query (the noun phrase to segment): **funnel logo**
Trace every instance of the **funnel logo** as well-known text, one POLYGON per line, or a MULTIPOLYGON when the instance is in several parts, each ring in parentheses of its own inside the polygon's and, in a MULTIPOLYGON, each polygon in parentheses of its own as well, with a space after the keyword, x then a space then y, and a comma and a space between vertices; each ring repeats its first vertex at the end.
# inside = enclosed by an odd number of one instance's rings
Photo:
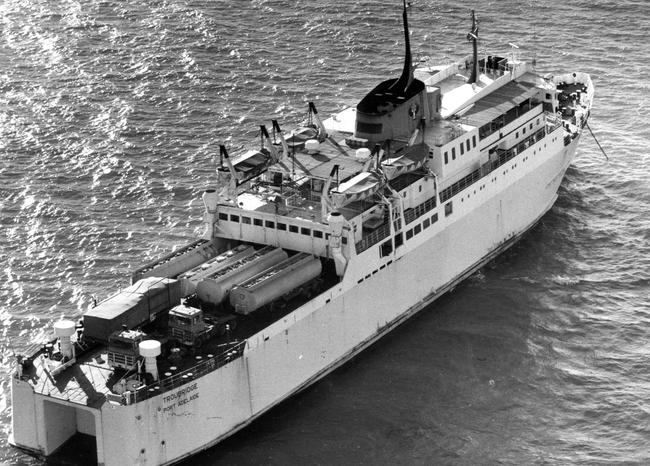
POLYGON ((419 109, 419 107, 417 103, 413 103, 410 107, 408 112, 409 116, 413 119, 416 119, 417 114, 419 109))

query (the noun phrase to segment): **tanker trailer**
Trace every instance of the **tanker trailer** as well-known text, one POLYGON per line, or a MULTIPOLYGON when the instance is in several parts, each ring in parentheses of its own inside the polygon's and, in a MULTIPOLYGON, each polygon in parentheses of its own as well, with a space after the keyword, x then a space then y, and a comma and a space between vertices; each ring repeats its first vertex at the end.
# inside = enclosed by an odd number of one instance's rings
POLYGON ((230 295, 230 302, 235 312, 244 315, 252 313, 265 305, 273 302, 282 297, 292 296, 297 292, 302 291, 302 287, 311 285, 310 282, 319 276, 322 270, 322 265, 320 259, 306 253, 299 253, 267 269, 246 281, 232 288, 230 295))
POLYGON ((247 256, 240 259, 209 275, 197 284, 196 291, 198 297, 201 302, 218 305, 224 301, 228 296, 232 287, 247 280, 268 268, 283 261, 288 257, 287 253, 280 248, 276 248, 271 246, 267 246, 257 251, 256 251, 247 256))
POLYGON ((254 253, 254 247, 242 244, 221 254, 209 260, 178 276, 181 288, 181 296, 186 297, 196 292, 197 284, 206 277, 214 273, 241 258, 254 253))

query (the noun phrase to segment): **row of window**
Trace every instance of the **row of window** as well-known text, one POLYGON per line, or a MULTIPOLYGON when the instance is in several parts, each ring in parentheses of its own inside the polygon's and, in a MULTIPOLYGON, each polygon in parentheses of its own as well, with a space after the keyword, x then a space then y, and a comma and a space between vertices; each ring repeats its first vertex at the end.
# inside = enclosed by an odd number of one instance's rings
MULTIPOLYGON (((434 213, 432 216, 425 219, 421 223, 406 231, 405 236, 406 240, 410 239, 414 236, 420 233, 438 221, 438 213, 434 213)), ((391 254, 393 250, 393 241, 392 237, 380 245, 380 257, 385 257, 391 254)), ((400 232, 394 236, 394 248, 397 248, 403 244, 403 234, 400 232)), ((444 210, 447 211, 447 205, 444 210)))
MULTIPOLYGON (((239 223, 241 218, 241 223, 246 225, 263 226, 267 228, 274 229, 281 231, 288 231, 292 233, 301 234, 307 236, 312 236, 319 239, 325 238, 327 240, 330 235, 320 230, 307 228, 289 224, 267 220, 263 221, 262 219, 251 217, 225 213, 221 212, 218 216, 219 220, 231 221, 239 223)), ((343 236, 342 240, 343 244, 347 244, 347 238, 343 236)))
POLYGON ((375 275, 378 271, 383 269, 391 265, 393 261, 389 261, 385 264, 379 267, 379 269, 375 269, 375 270, 368 274, 363 278, 359 279, 357 283, 360 283, 367 279, 371 277, 371 275, 375 275))
MULTIPOLYGON (((469 138, 464 141, 460 143, 459 147, 460 155, 463 155, 466 149, 468 153, 471 149, 476 147, 476 135, 473 135, 471 139, 471 145, 469 138)), ((449 151, 444 151, 444 163, 448 165, 449 159, 449 151)), ((456 149, 454 146, 451 150, 451 154, 452 160, 456 160, 456 149)))

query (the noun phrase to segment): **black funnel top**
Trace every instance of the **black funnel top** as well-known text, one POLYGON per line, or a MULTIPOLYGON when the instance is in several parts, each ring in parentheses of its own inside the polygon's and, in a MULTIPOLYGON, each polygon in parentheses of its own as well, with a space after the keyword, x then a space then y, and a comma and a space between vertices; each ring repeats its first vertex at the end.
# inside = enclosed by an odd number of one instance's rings
POLYGON ((357 109, 362 112, 370 114, 381 114, 386 113, 408 100, 420 92, 425 88, 424 83, 414 78, 408 26, 406 3, 404 0, 403 17, 405 45, 405 53, 404 64, 401 76, 396 79, 390 79, 381 83, 376 87, 359 102, 357 109))
POLYGON ((405 56, 403 70, 401 75, 397 82, 390 89, 398 92, 406 89, 413 79, 413 74, 412 59, 410 47, 410 42, 406 4, 405 0, 404 0, 403 15, 403 20, 405 44, 405 56))

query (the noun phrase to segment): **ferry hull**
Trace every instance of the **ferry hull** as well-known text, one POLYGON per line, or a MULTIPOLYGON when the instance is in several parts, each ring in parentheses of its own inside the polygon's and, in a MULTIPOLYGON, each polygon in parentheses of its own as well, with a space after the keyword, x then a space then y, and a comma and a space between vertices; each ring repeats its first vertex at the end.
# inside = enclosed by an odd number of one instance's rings
MULTIPOLYGON (((452 213, 446 217, 442 205, 437 210, 440 220, 430 227, 439 229, 433 237, 415 236, 403 245, 407 252, 368 276, 363 281, 345 280, 249 339, 243 356, 178 388, 132 405, 118 405, 107 402, 96 408, 76 405, 34 393, 30 385, 14 377, 12 383, 14 418, 13 444, 43 455, 50 455, 76 431, 96 436, 98 464, 109 466, 132 464, 171 464, 217 443, 245 426, 283 400, 329 373, 440 296, 512 245, 550 209, 557 197, 557 190, 576 149, 579 137, 565 147, 559 135, 542 141, 549 148, 533 147, 454 197, 452 213)), ((377 260, 378 246, 365 251, 357 258, 361 261, 377 260)), ((348 272, 346 278, 359 276, 348 272)))

